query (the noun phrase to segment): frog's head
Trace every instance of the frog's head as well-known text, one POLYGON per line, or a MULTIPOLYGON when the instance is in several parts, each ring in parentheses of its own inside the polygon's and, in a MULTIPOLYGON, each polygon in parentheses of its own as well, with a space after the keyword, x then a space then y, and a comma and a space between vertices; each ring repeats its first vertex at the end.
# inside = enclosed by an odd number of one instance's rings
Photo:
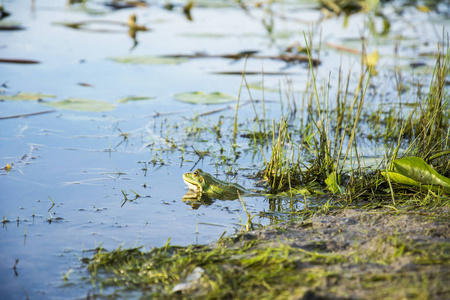
POLYGON ((198 193, 202 193, 203 192, 209 188, 209 184, 205 178, 205 173, 200 169, 198 169, 191 173, 187 173, 183 174, 183 178, 184 182, 188 185, 188 188, 198 193))

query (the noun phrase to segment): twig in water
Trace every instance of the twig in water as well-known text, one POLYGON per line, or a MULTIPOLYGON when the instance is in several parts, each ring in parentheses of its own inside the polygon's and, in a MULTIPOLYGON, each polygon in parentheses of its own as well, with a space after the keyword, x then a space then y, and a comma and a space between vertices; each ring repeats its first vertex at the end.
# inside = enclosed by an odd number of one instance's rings
POLYGON ((54 112, 56 111, 54 110, 47 110, 49 111, 44 111, 32 113, 17 115, 10 116, 4 117, 0 117, 0 120, 6 119, 19 118, 31 116, 43 114, 54 112))

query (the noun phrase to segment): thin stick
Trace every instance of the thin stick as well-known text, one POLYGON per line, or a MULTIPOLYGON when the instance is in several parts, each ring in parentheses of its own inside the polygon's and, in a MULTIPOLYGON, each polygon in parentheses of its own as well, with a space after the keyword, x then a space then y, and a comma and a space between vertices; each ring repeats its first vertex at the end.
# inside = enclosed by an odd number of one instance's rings
POLYGON ((31 116, 43 114, 54 112, 56 111, 54 110, 47 110, 49 111, 44 111, 32 113, 26 114, 16 115, 4 117, 0 117, 0 120, 6 119, 21 118, 31 116))

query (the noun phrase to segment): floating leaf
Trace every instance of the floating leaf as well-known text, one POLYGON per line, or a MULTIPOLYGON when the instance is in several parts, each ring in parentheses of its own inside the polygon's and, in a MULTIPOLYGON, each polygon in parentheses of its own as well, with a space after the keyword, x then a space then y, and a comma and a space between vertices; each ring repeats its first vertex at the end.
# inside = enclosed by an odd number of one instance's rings
POLYGON ((75 29, 79 29, 84 26, 85 26, 85 23, 81 22, 54 22, 53 25, 56 25, 63 26, 75 29))
POLYGON ((118 32, 117 27, 128 27, 127 23, 122 22, 118 21, 100 20, 85 20, 87 21, 71 22, 54 22, 53 25, 63 26, 74 29, 79 30, 102 33, 113 32, 118 32))
POLYGON ((138 64, 148 64, 152 65, 169 64, 177 64, 185 62, 189 59, 185 58, 166 57, 150 56, 135 56, 133 57, 112 57, 107 59, 109 59, 119 63, 138 64))
POLYGON ((446 192, 450 192, 450 178, 441 175, 430 166, 422 159, 418 157, 409 157, 407 158, 398 159, 393 162, 393 170, 387 173, 382 171, 382 175, 387 178, 387 174, 391 180, 402 184, 422 187, 441 186, 446 192))
POLYGON ((97 112, 108 111, 113 110, 115 106, 107 102, 96 100, 85 99, 77 98, 69 98, 62 101, 43 103, 44 105, 52 107, 59 109, 82 111, 97 112))
POLYGON ((46 98, 54 98, 57 96, 55 95, 48 94, 38 93, 21 92, 17 94, 12 96, 2 95, 0 95, 0 100, 5 100, 18 101, 29 100, 27 101, 34 100, 40 100, 46 98))
POLYGON ((260 90, 264 90, 266 92, 278 92, 279 90, 265 86, 262 85, 262 82, 255 82, 257 83, 252 83, 248 84, 248 87, 251 89, 260 90))
POLYGON ((116 100, 117 103, 126 103, 130 101, 135 101, 148 100, 155 99, 155 97, 143 96, 128 96, 130 97, 126 97, 116 100))
POLYGON ((218 92, 209 93, 205 93, 201 91, 195 91, 197 92, 192 92, 178 93, 173 96, 175 100, 196 104, 221 104, 230 102, 235 101, 236 97, 231 95, 218 92))

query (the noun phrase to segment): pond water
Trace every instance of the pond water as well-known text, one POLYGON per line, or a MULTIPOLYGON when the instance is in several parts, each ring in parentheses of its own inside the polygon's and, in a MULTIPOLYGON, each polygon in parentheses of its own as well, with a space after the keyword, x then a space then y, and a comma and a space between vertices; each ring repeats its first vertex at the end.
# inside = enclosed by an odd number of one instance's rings
MULTIPOLYGON (((12 165, 11 172, 2 169, 0 179, 0 212, 4 220, 0 236, 0 299, 46 299, 86 297, 92 287, 88 281, 78 280, 89 275, 78 258, 93 255, 90 251, 100 245, 108 249, 143 245, 148 248, 164 245, 170 237, 170 243, 181 245, 210 243, 226 232, 230 234, 240 230, 246 216, 239 201, 218 201, 195 208, 181 200, 187 189, 181 174, 199 168, 222 178, 252 188, 256 182, 252 178, 264 165, 263 149, 265 157, 270 156, 270 147, 261 148, 244 134, 256 130, 255 115, 263 116, 262 102, 250 103, 247 88, 242 88, 238 119, 240 131, 236 140, 232 138, 236 102, 215 105, 195 104, 177 101, 174 97, 177 93, 200 91, 207 93, 217 92, 237 96, 241 85, 240 73, 245 68, 249 85, 264 84, 265 90, 250 88, 252 100, 265 99, 264 116, 270 125, 272 119, 278 120, 294 102, 300 105, 308 78, 308 64, 291 64, 275 59, 254 58, 234 60, 219 57, 193 58, 171 64, 121 63, 111 58, 150 57, 166 55, 193 55, 197 53, 220 55, 254 51, 260 56, 277 56, 294 43, 304 45, 303 32, 312 37, 314 48, 322 41, 317 82, 323 84, 330 74, 330 96, 335 93, 338 70, 341 66, 345 75, 352 69, 351 84, 357 83, 361 55, 338 51, 331 43, 360 50, 365 17, 362 13, 350 16, 345 27, 345 16, 324 19, 316 3, 307 1, 287 1, 272 5, 273 30, 270 35, 270 13, 253 2, 244 9, 232 1, 198 1, 191 11, 192 22, 183 13, 184 2, 176 2, 172 11, 164 9, 165 1, 152 1, 147 7, 113 10, 99 0, 70 5, 68 1, 10 1, 0 2, 11 15, 2 21, 18 21, 24 30, 0 30, 0 59, 25 59, 39 61, 39 64, 0 63, 1 96, 10 96, 25 92, 55 95, 41 100, 22 101, 8 100, 0 102, 0 118, 42 112, 47 113, 0 120, 0 166, 12 165), (97 99, 114 105, 114 109, 97 112, 67 110, 43 105, 68 98, 97 99), (136 15, 138 25, 145 25, 150 31, 137 31, 135 42, 124 25, 132 14, 136 15), (121 103, 116 100, 131 96, 146 97, 150 99, 121 103), (85 22, 81 29, 70 28, 60 23, 85 22)), ((403 15, 397 12, 401 4, 384 9, 392 24, 388 35, 370 40, 368 52, 376 50, 380 53, 379 74, 373 82, 382 84, 386 94, 374 96, 368 107, 374 107, 395 93, 391 73, 382 71, 397 66, 404 71, 407 79, 413 77, 412 63, 424 64, 423 70, 433 67, 434 58, 421 55, 436 51, 436 45, 448 31, 449 22, 444 13, 424 13, 412 7, 404 8, 403 15)), ((262 197, 245 197, 246 206, 252 213, 303 209, 302 201, 290 206, 290 199, 269 200, 262 197)), ((361 145, 366 157, 384 157, 384 147, 366 140, 361 145)), ((253 224, 269 224, 271 219, 255 218, 253 224)), ((377 30, 382 30, 382 19, 375 19, 377 30)), ((440 3, 437 10, 445 12, 448 8, 440 3)))

